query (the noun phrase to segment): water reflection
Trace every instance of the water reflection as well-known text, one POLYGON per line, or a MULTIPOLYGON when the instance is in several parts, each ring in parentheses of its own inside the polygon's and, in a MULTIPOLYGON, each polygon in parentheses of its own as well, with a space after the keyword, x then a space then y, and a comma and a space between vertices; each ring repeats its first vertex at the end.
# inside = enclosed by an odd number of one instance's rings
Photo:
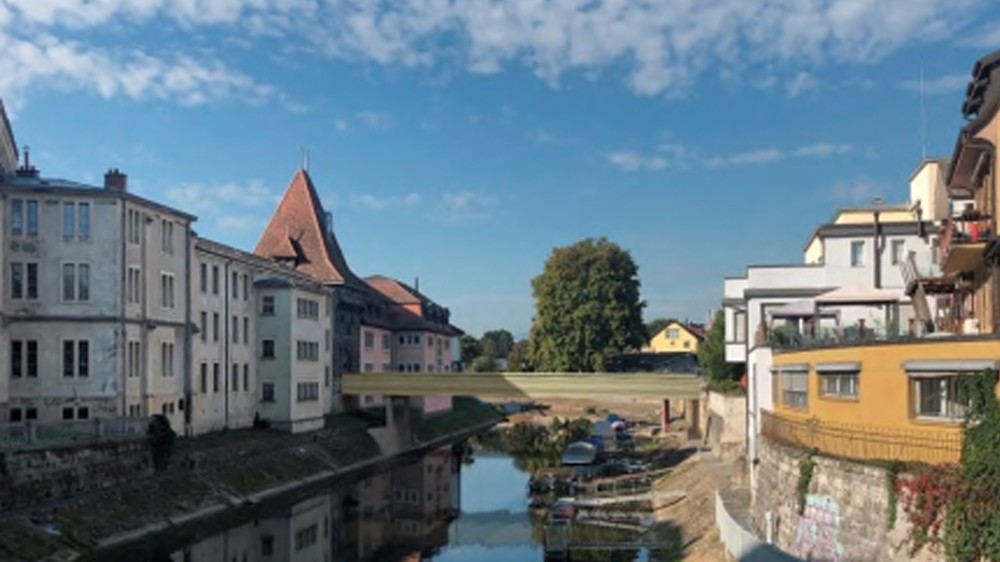
MULTIPOLYGON (((124 551, 96 556, 94 560, 142 562, 408 562, 427 559, 437 562, 503 562, 542 561, 545 513, 530 509, 525 492, 529 476, 516 467, 514 459, 501 453, 479 453, 464 467, 459 447, 445 447, 349 483, 305 497, 255 508, 206 525, 192 535, 157 538, 124 551)), ((581 528, 574 533, 596 544, 629 544, 636 535, 613 529, 581 528)), ((575 553, 573 560, 647 560, 644 550, 625 548, 612 551, 575 553)))

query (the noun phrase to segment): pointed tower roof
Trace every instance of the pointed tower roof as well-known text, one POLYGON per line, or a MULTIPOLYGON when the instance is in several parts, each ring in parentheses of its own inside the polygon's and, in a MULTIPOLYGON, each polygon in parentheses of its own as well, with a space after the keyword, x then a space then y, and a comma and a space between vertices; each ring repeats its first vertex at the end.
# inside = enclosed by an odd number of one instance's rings
POLYGON ((310 177, 305 170, 299 169, 293 178, 254 251, 257 255, 290 264, 296 270, 302 272, 325 284, 350 286, 364 290, 367 286, 356 277, 349 267, 328 221, 328 216, 323 208, 310 177))

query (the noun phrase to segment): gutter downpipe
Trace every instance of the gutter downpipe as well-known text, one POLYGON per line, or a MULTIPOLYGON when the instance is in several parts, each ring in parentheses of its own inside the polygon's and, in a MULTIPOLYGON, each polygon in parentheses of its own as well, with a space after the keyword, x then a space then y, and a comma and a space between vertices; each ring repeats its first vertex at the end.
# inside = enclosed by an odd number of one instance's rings
POLYGON ((880 210, 874 210, 874 227, 873 231, 874 243, 874 286, 877 290, 881 288, 881 263, 882 255, 880 239, 880 210))
POLYGON ((192 397, 193 391, 192 338, 192 262, 193 254, 192 249, 194 241, 192 235, 191 222, 188 222, 185 231, 185 309, 183 353, 184 359, 184 413, 185 431, 189 436, 193 435, 193 402, 192 397))

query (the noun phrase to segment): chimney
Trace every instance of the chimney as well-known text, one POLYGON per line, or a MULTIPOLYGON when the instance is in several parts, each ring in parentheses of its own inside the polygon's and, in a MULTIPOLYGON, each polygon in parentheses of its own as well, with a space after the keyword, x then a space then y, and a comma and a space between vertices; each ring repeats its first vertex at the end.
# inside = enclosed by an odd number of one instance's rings
POLYGON ((419 292, 419 277, 415 277, 414 286, 415 291, 419 292))
POLYGON ((22 166, 16 170, 16 176, 24 178, 39 178, 39 170, 30 164, 30 149, 28 146, 24 146, 23 150, 24 156, 24 162, 22 166))
POLYGON ((108 190, 124 192, 127 192, 127 174, 121 172, 116 168, 112 168, 105 174, 104 183, 104 188, 108 190))

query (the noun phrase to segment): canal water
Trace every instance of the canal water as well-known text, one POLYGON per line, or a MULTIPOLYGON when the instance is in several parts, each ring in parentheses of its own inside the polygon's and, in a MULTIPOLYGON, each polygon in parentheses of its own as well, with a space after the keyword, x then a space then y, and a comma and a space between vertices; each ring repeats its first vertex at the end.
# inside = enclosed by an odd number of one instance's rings
MULTIPOLYGON (((529 475, 518 468, 512 456, 496 453, 459 454, 460 448, 446 447, 417 458, 411 458, 351 482, 244 511, 199 526, 195 531, 161 535, 116 552, 99 554, 92 559, 110 562, 408 562, 421 560, 439 562, 543 562, 546 512, 530 509, 526 492, 529 475)), ((636 532, 602 529, 593 536, 601 548, 585 547, 572 553, 572 560, 614 561, 671 560, 635 547, 636 532)))

